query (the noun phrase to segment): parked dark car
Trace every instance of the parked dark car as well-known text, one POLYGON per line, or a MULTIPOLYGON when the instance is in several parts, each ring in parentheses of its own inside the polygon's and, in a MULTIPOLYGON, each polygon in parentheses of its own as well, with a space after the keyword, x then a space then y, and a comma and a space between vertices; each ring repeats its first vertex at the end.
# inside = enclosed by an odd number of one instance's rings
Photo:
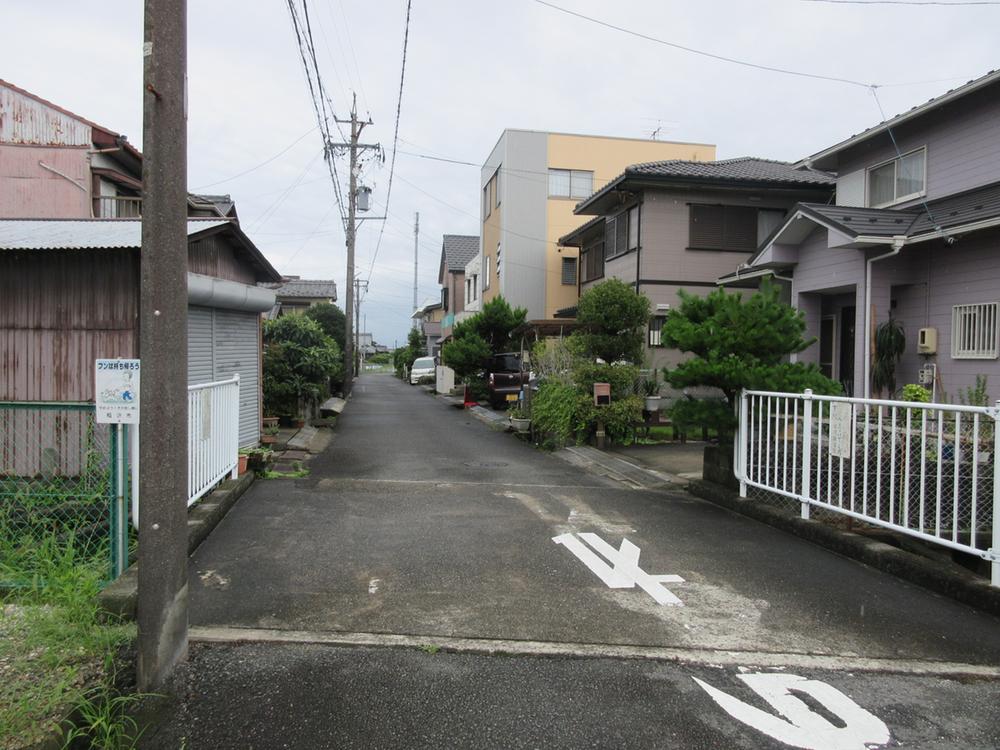
POLYGON ((522 387, 530 382, 530 373, 523 361, 520 352, 509 352, 493 355, 489 360, 486 371, 486 379, 489 395, 489 401, 494 408, 501 408, 504 404, 517 401, 522 387))

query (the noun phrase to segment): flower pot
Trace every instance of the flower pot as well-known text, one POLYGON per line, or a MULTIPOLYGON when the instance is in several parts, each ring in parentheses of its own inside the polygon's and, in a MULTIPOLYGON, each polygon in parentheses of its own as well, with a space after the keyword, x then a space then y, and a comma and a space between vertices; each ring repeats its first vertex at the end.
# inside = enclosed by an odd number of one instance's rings
POLYGON ((657 396, 645 396, 645 410, 651 412, 657 412, 660 410, 661 396, 655 395, 657 396))
POLYGON ((277 417, 262 417, 262 423, 263 429, 267 430, 266 429, 278 426, 279 418, 277 417))
POLYGON ((511 417, 510 421, 516 433, 527 433, 530 429, 531 422, 530 418, 519 418, 511 417))
POLYGON ((306 423, 306 420, 299 418, 301 419, 295 419, 294 421, 294 425, 295 427, 300 429, 304 427, 306 423))
POLYGON ((239 475, 245 474, 247 470, 249 455, 240 453, 238 456, 238 471, 239 475))
POLYGON ((270 445, 274 444, 277 440, 277 435, 266 434, 261 436, 260 441, 262 445, 270 445))

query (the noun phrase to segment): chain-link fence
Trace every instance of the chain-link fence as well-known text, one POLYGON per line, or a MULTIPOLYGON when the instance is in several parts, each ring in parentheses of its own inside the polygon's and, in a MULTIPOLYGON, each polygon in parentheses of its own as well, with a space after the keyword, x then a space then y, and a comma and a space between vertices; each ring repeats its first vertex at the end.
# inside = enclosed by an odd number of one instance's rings
POLYGON ((44 567, 54 554, 66 554, 69 549, 82 564, 104 565, 110 578, 124 553, 120 544, 114 544, 128 518, 123 518, 126 463, 118 459, 120 436, 114 425, 97 424, 93 404, 78 403, 0 402, 0 585, 19 586, 44 575, 44 567))

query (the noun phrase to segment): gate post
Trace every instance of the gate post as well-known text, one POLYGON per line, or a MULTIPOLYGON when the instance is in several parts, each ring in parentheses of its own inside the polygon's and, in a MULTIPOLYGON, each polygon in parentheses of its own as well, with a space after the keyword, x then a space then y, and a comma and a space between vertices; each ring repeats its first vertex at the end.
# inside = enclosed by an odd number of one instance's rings
POLYGON ((811 389, 805 389, 803 396, 803 445, 802 478, 800 486, 800 514, 803 519, 810 519, 810 506, 808 501, 811 490, 811 475, 812 415, 812 399, 813 393, 811 389))
POLYGON ((745 389, 741 389, 739 396, 738 409, 738 422, 736 434, 735 461, 739 483, 739 493, 742 498, 747 498, 746 472, 747 442, 746 426, 748 415, 747 397, 745 389))

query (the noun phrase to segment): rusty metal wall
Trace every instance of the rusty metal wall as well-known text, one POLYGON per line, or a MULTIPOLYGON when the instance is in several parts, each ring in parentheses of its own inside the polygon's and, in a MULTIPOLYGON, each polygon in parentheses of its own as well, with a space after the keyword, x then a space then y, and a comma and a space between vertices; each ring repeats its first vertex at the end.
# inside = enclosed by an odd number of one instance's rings
POLYGON ((91 172, 86 149, 44 146, 16 146, 0 144, 0 218, 91 218, 91 172))
POLYGON ((0 142, 47 145, 90 146, 92 142, 92 129, 90 124, 58 110, 6 86, 0 86, 0 142))
POLYGON ((257 282, 254 272, 246 263, 239 260, 232 246, 219 234, 213 234, 189 245, 189 271, 196 273, 253 285, 257 282))
POLYGON ((86 401, 93 399, 93 361, 100 357, 137 357, 138 254, 134 251, 60 251, 0 252, 0 400, 86 401))

